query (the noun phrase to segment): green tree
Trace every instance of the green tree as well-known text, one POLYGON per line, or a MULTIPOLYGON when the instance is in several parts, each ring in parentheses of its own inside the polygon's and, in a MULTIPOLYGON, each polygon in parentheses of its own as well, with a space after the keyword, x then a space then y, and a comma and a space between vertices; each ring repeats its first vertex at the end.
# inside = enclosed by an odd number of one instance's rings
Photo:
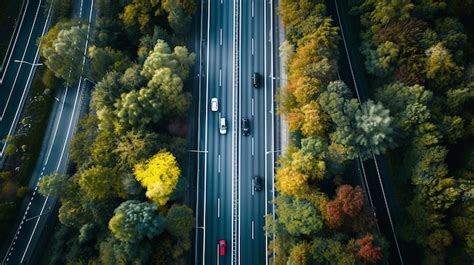
POLYGON ((318 99, 320 105, 324 111, 328 114, 335 125, 335 131, 330 136, 333 143, 342 147, 340 150, 345 159, 352 159, 359 156, 359 150, 355 138, 354 129, 352 123, 354 114, 359 110, 359 104, 356 99, 350 99, 352 94, 346 84, 341 81, 333 81, 335 82, 330 82, 325 91, 321 93, 318 99))
POLYGON ((64 174, 55 173, 50 175, 44 176, 38 181, 39 192, 45 196, 58 196, 61 194, 65 187, 66 183, 68 180, 68 176, 64 174))
POLYGON ((466 31, 463 25, 457 18, 453 17, 444 17, 436 20, 434 29, 437 33, 446 48, 455 53, 455 58, 461 60, 463 55, 463 51, 467 42, 468 38, 465 33, 466 31))
POLYGON ((354 124, 356 129, 355 132, 356 141, 360 148, 360 154, 363 158, 370 157, 372 152, 377 155, 383 153, 392 142, 392 138, 393 130, 391 126, 392 119, 389 114, 389 110, 384 108, 382 104, 373 102, 372 99, 362 104, 361 109, 356 112, 354 116, 355 121, 354 124))
POLYGON ((126 26, 131 27, 137 26, 141 32, 146 33, 150 32, 153 25, 157 24, 156 21, 157 18, 163 11, 160 0, 151 0, 153 1, 145 0, 132 0, 126 7, 125 5, 124 11, 120 16, 123 22, 126 26))
POLYGON ((120 165, 125 168, 128 167, 133 168, 134 165, 152 155, 156 151, 157 147, 158 138, 157 134, 153 133, 149 133, 145 131, 141 130, 131 130, 122 135, 119 140, 116 149, 113 151, 116 152, 120 162, 120 165))
MULTIPOLYGON (((167 214, 165 224, 166 230, 178 240, 176 247, 177 248, 183 249, 177 252, 183 252, 189 250, 191 246, 191 241, 190 236, 191 232, 194 228, 194 222, 193 211, 188 207, 184 205, 178 205, 174 204, 169 210, 167 214)), ((175 254, 180 255, 183 253, 177 253, 175 249, 175 254)))
POLYGON ((393 115, 395 128, 403 130, 404 134, 413 132, 414 128, 428 121, 432 115, 429 106, 433 99, 433 93, 422 86, 417 85, 411 86, 406 86, 399 82, 386 85, 377 91, 375 98, 381 102, 384 106, 388 108, 393 115))
POLYGON ((75 162, 79 167, 86 163, 90 160, 91 148, 97 134, 97 130, 96 126, 97 120, 94 115, 88 115, 80 120, 79 125, 77 131, 74 136, 71 144, 70 153, 71 160, 75 162))
MULTIPOLYGON (((175 0, 167 0, 167 5, 164 5, 168 13, 168 20, 169 24, 176 36, 177 36, 181 39, 185 39, 190 28, 191 28, 192 18, 186 11, 182 4, 175 0)), ((187 0, 189 2, 193 2, 188 0, 187 0)))
POLYGON ((290 255, 289 254, 288 264, 291 265, 305 265, 310 264, 311 252, 311 246, 310 244, 306 242, 301 242, 303 243, 299 243, 291 248, 290 255))
POLYGON ((342 243, 334 239, 330 238, 323 238, 317 237, 313 239, 311 245, 311 249, 312 257, 316 264, 329 264, 348 265, 356 263, 355 259, 355 255, 342 243))
POLYGON ((447 49, 446 49, 442 43, 439 43, 434 46, 428 49, 426 53, 428 57, 426 63, 426 74, 427 78, 433 82, 438 88, 442 88, 451 84, 456 81, 462 76, 463 72, 463 67, 457 65, 453 60, 451 52, 447 49))
POLYGON ((446 100, 446 104, 448 108, 453 114, 458 113, 471 102, 474 98, 474 83, 471 83, 465 87, 456 89, 452 89, 448 90, 446 94, 447 98, 446 100))
POLYGON ((81 74, 83 70, 82 58, 86 55, 84 50, 87 36, 87 25, 75 25, 66 22, 59 24, 58 28, 49 32, 46 36, 41 39, 41 54, 45 59, 45 64, 54 72, 56 76, 65 80, 71 83, 74 82, 75 78, 81 74))
POLYGON ((96 200, 102 200, 110 198, 117 197, 120 193, 120 185, 117 174, 113 169, 101 166, 95 166, 78 172, 77 177, 79 186, 81 190, 89 199, 96 200))
POLYGON ((145 202, 133 201, 134 200, 124 202, 114 211, 114 215, 109 222, 109 228, 116 239, 126 242, 135 242, 146 238, 151 239, 163 232, 165 219, 158 213, 156 204, 145 202))
POLYGON ((112 70, 122 72, 126 70, 130 63, 129 59, 121 52, 110 47, 100 48, 95 46, 91 46, 88 51, 89 59, 90 57, 89 72, 90 77, 94 80, 101 80, 104 75, 108 72, 112 70))
POLYGON ((374 30, 382 26, 386 25, 390 22, 394 20, 401 20, 409 18, 411 13, 415 6, 411 0, 391 1, 387 1, 370 0, 364 1, 360 8, 365 11, 362 17, 361 21, 363 25, 370 28, 374 33, 374 30))
POLYGON ((108 265, 123 264, 146 264, 148 263, 153 250, 149 242, 145 241, 137 242, 126 242, 119 240, 114 237, 107 237, 104 241, 100 243, 99 248, 100 253, 99 256, 100 264, 108 265))
POLYGON ((190 67, 194 64, 195 58, 195 54, 189 53, 186 47, 182 46, 176 46, 173 51, 166 42, 162 40, 158 40, 155 45, 153 50, 148 56, 143 65, 142 75, 148 78, 151 78, 155 75, 156 71, 165 68, 169 68, 173 74, 178 75, 182 80, 186 79, 189 73, 190 67))
POLYGON ((398 45, 390 41, 386 41, 379 45, 377 49, 373 50, 367 47, 364 51, 366 58, 365 65, 368 72, 372 74, 380 77, 384 77, 390 74, 393 70, 398 58, 399 53, 399 49, 398 45))
POLYGON ((289 196, 283 195, 277 197, 275 201, 276 205, 276 211, 279 218, 279 222, 285 227, 286 231, 291 234, 296 236, 303 235, 310 235, 314 234, 318 232, 322 229, 323 225, 322 219, 319 210, 310 203, 304 200, 294 199, 289 196))

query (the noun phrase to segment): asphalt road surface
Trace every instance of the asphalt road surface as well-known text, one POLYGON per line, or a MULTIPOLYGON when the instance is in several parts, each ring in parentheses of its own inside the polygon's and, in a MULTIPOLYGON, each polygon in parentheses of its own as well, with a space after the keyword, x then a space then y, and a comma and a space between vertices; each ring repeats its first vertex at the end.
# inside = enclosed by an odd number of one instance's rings
POLYGON ((273 8, 272 1, 246 1, 212 0, 201 2, 201 43, 198 57, 200 69, 198 128, 198 148, 192 152, 198 152, 196 234, 195 264, 265 264, 267 260, 267 240, 264 233, 265 215, 271 213, 271 205, 273 190, 274 129, 272 55, 274 51, 271 32, 273 8), (244 137, 241 132, 241 118, 250 119, 251 134, 244 137), (254 72, 258 73, 263 81, 260 88, 253 88, 251 76, 254 72), (222 117, 227 119, 227 134, 223 135, 219 133, 219 121, 222 117), (263 184, 263 191, 255 191, 253 177, 260 177, 263 184), (219 240, 225 240, 227 244, 225 256, 219 256, 219 240), (219 102, 219 110, 215 112, 211 111, 211 98, 217 98, 219 102))
POLYGON ((23 106, 28 94, 29 88, 35 72, 39 58, 39 50, 36 44, 37 39, 46 33, 50 23, 50 15, 49 8, 44 6, 44 0, 25 0, 21 11, 19 20, 16 26, 14 33, 11 37, 8 51, 7 52, 5 58, 0 58, 2 61, 2 71, 0 71, 0 167, 3 165, 5 154, 6 145, 4 141, 7 135, 12 135, 18 122, 23 106))
POLYGON ((239 260, 240 264, 263 264, 267 263, 266 239, 264 230, 265 220, 265 215, 269 213, 267 203, 272 201, 272 176, 273 166, 267 167, 268 164, 273 165, 273 161, 269 160, 274 154, 272 150, 273 132, 273 77, 270 57, 272 56, 271 47, 273 38, 271 24, 272 18, 271 14, 272 1, 248 0, 250 1, 241 1, 241 35, 240 100, 240 113, 241 119, 245 118, 249 119, 251 131, 249 137, 241 134, 240 147, 240 168, 239 172, 240 190, 239 194, 240 200, 240 219, 239 260), (262 79, 260 88, 254 88, 252 78, 255 73, 262 79), (261 179, 263 186, 261 191, 255 191, 255 178, 261 179))
MULTIPOLYGON (((90 80, 77 76, 77 82, 63 87, 59 89, 57 97, 60 100, 56 102, 51 116, 47 134, 44 141, 39 160, 32 177, 32 186, 34 190, 32 194, 23 201, 17 226, 10 238, 4 240, 7 245, 6 252, 2 252, 2 264, 29 264, 34 263, 37 261, 32 259, 32 254, 37 246, 37 243, 45 226, 47 225, 48 217, 56 202, 57 198, 47 196, 46 198, 38 193, 36 184, 41 177, 47 175, 57 172, 64 173, 67 166, 69 146, 79 118, 79 114, 82 103, 82 97, 84 89, 90 88, 91 84, 90 80)), ((93 4, 94 0, 73 0, 73 14, 81 21, 90 25, 93 20, 94 15, 93 4)), ((87 59, 83 58, 77 58, 84 66, 87 59)))
POLYGON ((200 87, 201 91, 200 110, 198 121, 199 133, 198 145, 200 158, 198 161, 199 177, 202 189, 198 192, 202 195, 198 200, 200 215, 198 222, 199 230, 197 239, 196 264, 231 264, 232 240, 232 181, 233 155, 232 151, 233 135, 233 101, 235 96, 233 92, 233 28, 233 2, 216 0, 202 2, 202 45, 201 53, 202 57, 200 87), (218 249, 218 240, 227 240, 226 256, 219 256, 218 249), (227 126, 227 134, 219 134, 219 118, 226 118, 227 126), (219 102, 219 111, 211 112, 210 99, 216 97, 219 102))

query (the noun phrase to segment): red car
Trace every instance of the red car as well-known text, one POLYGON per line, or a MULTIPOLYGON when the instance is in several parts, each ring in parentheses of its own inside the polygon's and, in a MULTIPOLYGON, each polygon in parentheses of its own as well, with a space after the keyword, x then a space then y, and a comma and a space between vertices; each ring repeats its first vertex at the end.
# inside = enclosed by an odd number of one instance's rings
POLYGON ((221 256, 225 256, 226 246, 226 241, 223 239, 219 241, 219 255, 221 256))

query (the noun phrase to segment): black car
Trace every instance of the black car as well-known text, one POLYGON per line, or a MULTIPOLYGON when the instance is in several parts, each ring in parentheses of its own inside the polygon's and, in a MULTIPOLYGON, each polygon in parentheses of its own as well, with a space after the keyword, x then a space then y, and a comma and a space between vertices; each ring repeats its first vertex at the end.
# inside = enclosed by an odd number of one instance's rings
POLYGON ((260 74, 256 72, 254 72, 252 76, 252 83, 255 88, 257 88, 261 87, 261 82, 262 82, 260 74))
POLYGON ((243 118, 242 121, 242 135, 246 136, 250 135, 250 123, 249 119, 245 118, 243 118))
POLYGON ((258 176, 254 176, 253 178, 254 182, 254 190, 257 191, 262 191, 263 189, 263 187, 262 178, 258 176))

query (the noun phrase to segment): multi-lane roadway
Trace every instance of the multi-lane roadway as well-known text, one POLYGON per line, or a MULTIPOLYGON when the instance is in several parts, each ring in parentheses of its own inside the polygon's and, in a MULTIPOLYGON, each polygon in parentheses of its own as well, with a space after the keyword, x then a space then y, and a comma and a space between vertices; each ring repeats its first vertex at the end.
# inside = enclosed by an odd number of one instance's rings
MULTIPOLYGON (((39 194, 37 186, 38 180, 43 176, 58 172, 63 173, 66 171, 69 146, 77 124, 82 103, 83 90, 91 87, 91 81, 78 75, 75 82, 64 86, 59 89, 51 116, 47 132, 38 162, 33 173, 31 184, 33 191, 23 202, 15 231, 9 238, 5 240, 6 247, 1 257, 1 264, 32 264, 32 256, 57 199, 49 196, 45 197, 39 194)), ((94 0, 75 0, 73 3, 73 13, 79 23, 86 23, 89 25, 88 36, 88 40, 91 31, 90 26, 93 22, 95 14, 94 9, 94 0)), ((76 59, 85 67, 86 63, 86 57, 76 59)), ((87 49, 88 41, 86 41, 85 47, 80 47, 86 51, 87 49)))
POLYGON ((233 117, 235 109, 234 100, 236 96, 233 84, 234 70, 233 60, 234 54, 234 22, 233 1, 212 0, 207 2, 208 6, 207 19, 205 70, 205 78, 203 78, 205 93, 205 102, 203 106, 205 110, 204 148, 207 152, 204 159, 204 168, 203 175, 205 184, 204 189, 204 237, 203 260, 204 264, 230 264, 232 248, 232 181, 234 177, 233 169, 233 146, 235 140, 233 117), (219 257, 217 244, 219 240, 227 240, 227 255, 219 257), (225 118, 227 123, 227 134, 220 134, 218 127, 220 118, 225 118), (218 111, 210 112, 210 98, 218 98, 218 111))
POLYGON ((239 213, 240 232, 239 241, 239 264, 267 264, 267 240, 263 228, 265 224, 265 215, 270 214, 272 210, 271 206, 273 190, 274 125, 273 96, 274 75, 273 70, 273 1, 265 1, 251 0, 240 2, 241 6, 240 23, 241 28, 240 37, 241 42, 240 51, 240 119, 249 119, 251 135, 245 136, 240 133, 239 183, 240 188, 239 213), (261 192, 256 190, 257 178, 263 183, 261 192), (257 88, 254 84, 253 77, 260 78, 261 82, 257 88))
POLYGON ((197 184, 198 182, 196 213, 196 235, 195 264, 265 264, 267 260, 267 239, 264 232, 265 215, 272 212, 274 140, 273 67, 269 64, 273 62, 272 1, 209 0, 201 3, 201 32, 199 48, 200 83, 199 84, 198 143, 195 151, 198 157, 197 184), (241 122, 244 118, 249 120, 250 128, 250 135, 243 135, 241 122), (259 177, 262 182, 262 191, 254 190, 254 177, 259 177), (219 130, 219 125, 222 118, 226 119, 227 131, 224 135, 219 130), (262 81, 258 88, 253 86, 252 77, 256 73, 262 81), (211 98, 218 98, 218 111, 211 111, 211 98), (219 244, 223 239, 226 243, 225 255, 220 254, 219 244))
POLYGON ((46 33, 50 23, 51 17, 51 9, 44 4, 45 0, 25 0, 22 6, 18 22, 16 24, 14 34, 11 36, 7 52, 4 58, 0 58, 2 65, 0 73, 0 166, 2 166, 5 158, 6 142, 4 141, 8 135, 12 135, 17 124, 30 87, 31 82, 37 67, 42 65, 38 64, 39 56, 39 49, 37 45, 37 39, 46 33))

